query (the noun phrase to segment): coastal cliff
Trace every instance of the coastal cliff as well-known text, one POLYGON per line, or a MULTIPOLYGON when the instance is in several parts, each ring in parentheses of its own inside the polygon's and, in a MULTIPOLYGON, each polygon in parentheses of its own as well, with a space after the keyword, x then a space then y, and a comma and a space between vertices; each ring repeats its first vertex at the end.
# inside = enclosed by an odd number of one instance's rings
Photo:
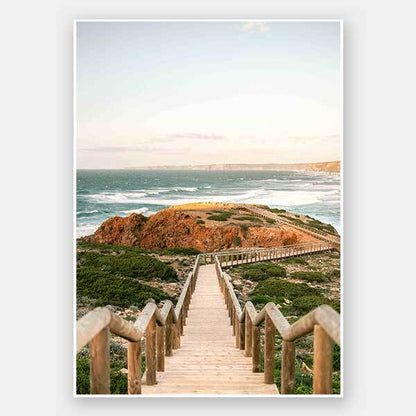
POLYGON ((340 161, 331 161, 329 162, 308 163, 288 164, 221 164, 199 165, 171 166, 135 167, 128 169, 141 170, 187 170, 220 171, 300 171, 315 172, 340 173, 340 161))
MULTIPOLYGON (((93 235, 81 238, 81 241, 93 243, 138 247, 152 249, 179 247, 192 247, 206 252, 233 248, 281 246, 310 241, 318 241, 314 237, 307 233, 273 221, 269 221, 250 215, 244 205, 222 204, 189 204, 165 209, 147 218, 141 214, 133 213, 126 217, 113 217, 104 222, 93 235)), ((300 216, 283 210, 287 219, 292 217, 300 222, 300 216)))

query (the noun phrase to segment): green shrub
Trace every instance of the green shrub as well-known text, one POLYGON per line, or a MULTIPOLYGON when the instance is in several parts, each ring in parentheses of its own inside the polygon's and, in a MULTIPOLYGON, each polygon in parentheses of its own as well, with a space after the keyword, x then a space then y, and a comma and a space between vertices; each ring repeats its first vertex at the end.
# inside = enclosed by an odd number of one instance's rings
POLYGON ((339 311, 339 306, 340 306, 338 301, 330 300, 325 297, 321 295, 306 295, 304 296, 300 296, 293 300, 292 306, 301 314, 305 314, 320 306, 324 304, 331 306, 335 310, 339 311))
POLYGON ((297 272, 293 272, 290 277, 303 280, 310 282, 324 282, 328 280, 326 276, 321 272, 313 271, 301 271, 297 272))
POLYGON ((177 272, 170 266, 150 256, 138 255, 130 252, 117 255, 112 255, 93 252, 83 252, 78 254, 78 264, 82 267, 94 267, 103 271, 107 271, 120 276, 136 278, 144 280, 149 280, 160 279, 166 281, 178 281, 177 272))
POLYGON ((241 247, 242 241, 240 237, 237 232, 236 232, 233 238, 233 245, 239 247, 241 247))
POLYGON ((283 263, 288 264, 292 264, 307 265, 309 264, 308 261, 301 257, 290 257, 283 260, 283 263))
POLYGON ((240 266, 237 270, 240 270, 242 278, 253 281, 259 281, 268 279, 274 277, 286 277, 286 269, 278 264, 272 263, 258 263, 254 264, 249 264, 240 266))
POLYGON ((233 219, 240 221, 246 221, 257 222, 261 222, 263 221, 259 218, 254 216, 243 216, 239 217, 234 217, 233 219))
POLYGON ((264 297, 260 299, 267 300, 266 303, 271 301, 275 303, 284 303, 284 299, 294 300, 294 299, 305 296, 319 296, 321 295, 319 290, 311 287, 303 283, 293 283, 286 280, 275 278, 271 278, 259 282, 251 294, 251 300, 254 304, 258 303, 259 297, 264 297))
POLYGON ((326 274, 329 279, 338 278, 340 277, 340 271, 339 269, 335 269, 330 272, 326 274))
POLYGON ((269 211, 275 213, 280 214, 278 213, 283 213, 288 212, 284 209, 272 208, 269 208, 269 211))
POLYGON ((224 211, 213 211, 217 213, 216 215, 211 215, 207 217, 208 220, 219 221, 226 221, 230 218, 232 214, 224 211))
POLYGON ((205 221, 201 219, 197 219, 196 222, 198 224, 205 224, 205 221))
POLYGON ((77 298, 83 296, 94 300, 94 306, 98 306, 113 305, 127 308, 133 305, 140 308, 144 306, 150 297, 157 303, 165 299, 175 300, 162 290, 143 284, 132 278, 128 277, 119 277, 107 271, 100 270, 93 267, 80 267, 77 271, 77 279, 76 284, 77 298))
POLYGON ((266 218, 266 222, 270 224, 275 224, 276 222, 276 220, 268 218, 266 218))

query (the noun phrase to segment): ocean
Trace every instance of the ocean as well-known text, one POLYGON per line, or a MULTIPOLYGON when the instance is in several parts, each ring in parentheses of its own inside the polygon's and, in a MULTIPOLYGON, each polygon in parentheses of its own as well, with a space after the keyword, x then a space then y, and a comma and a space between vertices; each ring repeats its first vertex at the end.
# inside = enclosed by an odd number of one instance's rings
POLYGON ((92 234, 103 221, 115 215, 125 216, 135 212, 149 216, 171 205, 193 202, 208 202, 249 203, 263 204, 273 208, 282 208, 296 213, 309 215, 333 226, 340 232, 340 175, 318 172, 266 171, 171 171, 111 170, 78 170, 76 179, 77 219, 77 237, 92 234))

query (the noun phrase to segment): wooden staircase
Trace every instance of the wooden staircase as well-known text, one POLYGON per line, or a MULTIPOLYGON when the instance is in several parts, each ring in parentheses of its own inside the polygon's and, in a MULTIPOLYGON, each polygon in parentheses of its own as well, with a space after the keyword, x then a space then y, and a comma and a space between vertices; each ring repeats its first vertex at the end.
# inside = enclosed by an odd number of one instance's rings
POLYGON ((157 384, 150 386, 142 385, 142 394, 277 394, 278 390, 275 384, 264 384, 264 374, 252 372, 252 359, 244 355, 244 351, 237 349, 232 327, 229 322, 224 300, 217 279, 215 265, 206 265, 199 268, 198 278, 190 306, 189 313, 181 342, 181 348, 175 351, 172 357, 167 357, 165 363, 165 372, 157 372, 157 384))
POLYGON ((340 344, 340 315, 327 305, 322 305, 290 325, 274 303, 268 303, 261 311, 257 311, 251 302, 247 302, 241 307, 233 288, 230 277, 222 268, 235 265, 322 252, 340 248, 336 243, 320 242, 264 249, 252 249, 239 252, 205 253, 197 256, 192 272, 188 276, 176 306, 167 300, 160 310, 153 302, 147 304, 134 324, 123 319, 106 308, 97 308, 77 321, 76 346, 77 353, 88 344, 90 349, 90 394, 110 394, 110 361, 109 346, 111 333, 128 340, 128 393, 132 395, 208 395, 212 394, 237 395, 275 395, 279 393, 274 381, 276 333, 282 338, 281 361, 281 381, 280 394, 292 394, 294 390, 295 360, 295 340, 314 332, 314 351, 313 382, 314 394, 332 394, 332 366, 333 342, 340 344), (146 373, 141 375, 141 359, 143 352, 146 360, 146 373), (264 353, 264 373, 260 372, 261 352, 262 348, 264 353), (261 328, 264 322, 264 332, 261 328))

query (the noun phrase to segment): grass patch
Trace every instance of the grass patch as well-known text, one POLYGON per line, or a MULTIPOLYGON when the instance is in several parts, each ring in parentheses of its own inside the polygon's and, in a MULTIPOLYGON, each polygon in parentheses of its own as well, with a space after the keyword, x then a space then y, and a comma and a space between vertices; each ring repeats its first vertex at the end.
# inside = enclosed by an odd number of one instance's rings
POLYGON ((308 261, 301 257, 290 257, 283 260, 281 261, 285 264, 289 264, 304 265, 309 265, 308 261))
POLYGON ((133 305, 139 308, 143 307, 151 297, 158 304, 161 300, 168 299, 172 301, 176 300, 162 290, 140 283, 134 278, 117 276, 107 271, 100 270, 93 267, 82 267, 77 270, 76 290, 77 288, 77 298, 85 297, 91 299, 93 306, 101 306, 112 305, 126 308, 133 305))
POLYGON ((214 211, 216 214, 208 216, 207 218, 208 220, 219 221, 227 221, 232 215, 231 213, 223 211, 214 211))
POLYGON ((241 271, 241 278, 245 279, 258 282, 271 278, 286 277, 286 269, 278 264, 272 263, 257 263, 255 264, 250 264, 239 266, 237 270, 241 271))
POLYGON ((339 312, 340 310, 340 303, 337 301, 330 300, 321 295, 316 296, 315 294, 311 296, 302 296, 294 299, 292 306, 298 311, 302 314, 308 313, 309 312, 321 305, 324 304, 331 306, 334 309, 339 312))
POLYGON ((251 294, 251 301, 256 305, 264 305, 265 303, 272 302, 281 304, 286 299, 293 300, 299 297, 306 296, 321 296, 321 293, 318 289, 312 288, 303 283, 294 283, 284 280, 276 278, 271 278, 261 281, 260 281, 251 294))
POLYGON ((266 222, 270 224, 275 224, 276 222, 276 220, 268 218, 266 218, 266 222))
POLYGON ((259 222, 263 222, 260 218, 253 216, 242 216, 240 217, 235 217, 233 218, 234 220, 243 221, 259 222))
POLYGON ((327 273, 327 278, 331 280, 335 278, 339 278, 340 276, 340 269, 335 269, 331 271, 332 272, 327 273))
POLYGON ((269 211, 275 213, 279 214, 288 212, 284 209, 273 208, 269 208, 269 211))
POLYGON ((122 254, 126 253, 139 254, 151 254, 151 253, 163 255, 194 255, 199 254, 202 252, 196 248, 190 247, 177 247, 157 249, 148 249, 136 247, 122 246, 106 244, 99 244, 77 241, 77 247, 81 249, 90 250, 96 250, 102 253, 109 253, 122 254))
MULTIPOLYGON (((170 266, 150 256, 138 255, 134 253, 128 252, 118 255, 114 255, 92 252, 83 252, 78 254, 78 265, 81 267, 92 267, 102 271, 107 271, 117 276, 121 276, 149 280, 160 279, 164 281, 172 282, 178 280, 176 271, 170 266)), ((174 249, 175 255, 177 249, 174 249)), ((180 249, 186 251, 187 249, 180 249)))
POLYGON ((295 272, 291 273, 290 277, 292 278, 304 280, 310 282, 325 282, 329 279, 321 272, 317 271, 298 271, 300 272, 295 272))

